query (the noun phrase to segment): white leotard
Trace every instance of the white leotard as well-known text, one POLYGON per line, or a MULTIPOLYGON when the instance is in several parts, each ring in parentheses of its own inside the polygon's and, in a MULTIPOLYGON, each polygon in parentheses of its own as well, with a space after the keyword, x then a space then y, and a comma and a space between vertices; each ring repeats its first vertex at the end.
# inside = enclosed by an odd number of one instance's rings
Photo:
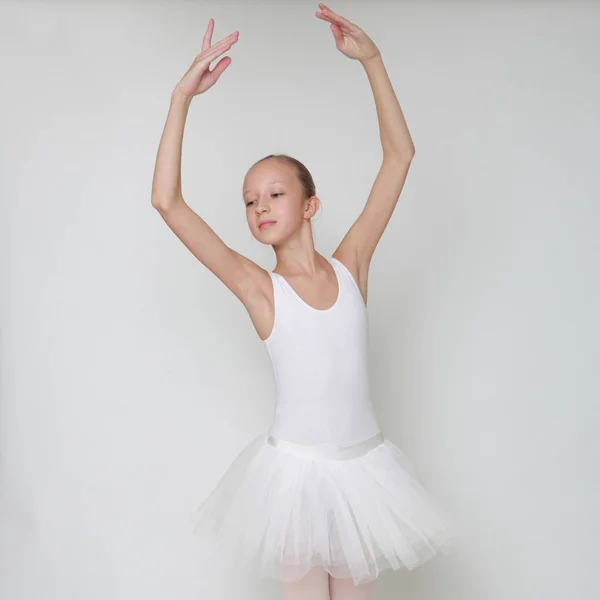
POLYGON ((369 328, 367 310, 359 288, 352 274, 342 262, 332 257, 328 260, 334 269, 338 284, 338 297, 330 308, 322 310, 310 306, 297 294, 283 276, 270 271, 273 286, 275 314, 273 328, 268 338, 264 340, 270 355, 274 373, 276 395, 274 417, 268 432, 273 436, 301 444, 333 444, 342 446, 360 443, 382 431, 375 416, 370 395, 368 357, 368 338, 369 328))

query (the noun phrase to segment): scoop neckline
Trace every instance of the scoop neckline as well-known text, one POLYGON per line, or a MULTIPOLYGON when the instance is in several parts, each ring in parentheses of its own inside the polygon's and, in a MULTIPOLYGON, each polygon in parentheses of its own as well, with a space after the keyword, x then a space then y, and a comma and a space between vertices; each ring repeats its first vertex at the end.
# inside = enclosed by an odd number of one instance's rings
POLYGON ((331 311, 339 304, 342 291, 341 279, 340 278, 337 269, 332 261, 337 259, 333 257, 330 259, 325 257, 333 269, 337 283, 338 289, 337 297, 334 303, 331 307, 324 309, 319 309, 307 303, 295 290, 285 278, 285 277, 273 271, 271 273, 279 277, 301 303, 309 309, 318 313, 326 313, 331 311))

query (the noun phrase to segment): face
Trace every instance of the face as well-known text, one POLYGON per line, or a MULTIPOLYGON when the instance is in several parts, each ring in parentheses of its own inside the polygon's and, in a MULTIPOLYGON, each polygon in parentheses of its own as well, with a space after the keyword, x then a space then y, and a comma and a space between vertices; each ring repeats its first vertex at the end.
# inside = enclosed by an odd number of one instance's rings
POLYGON ((252 167, 245 177, 243 191, 243 198, 246 208, 246 216, 251 232, 256 239, 266 244, 275 244, 280 243, 298 231, 313 215, 318 205, 317 197, 303 198, 303 190, 293 167, 281 161, 268 159, 252 167))

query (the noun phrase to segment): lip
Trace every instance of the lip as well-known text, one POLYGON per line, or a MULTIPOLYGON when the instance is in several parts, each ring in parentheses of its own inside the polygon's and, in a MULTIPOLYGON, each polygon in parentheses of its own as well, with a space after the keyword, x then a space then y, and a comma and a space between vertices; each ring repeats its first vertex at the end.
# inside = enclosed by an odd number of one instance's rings
POLYGON ((276 221, 274 220, 263 220, 258 225, 260 229, 267 227, 276 223, 276 221))

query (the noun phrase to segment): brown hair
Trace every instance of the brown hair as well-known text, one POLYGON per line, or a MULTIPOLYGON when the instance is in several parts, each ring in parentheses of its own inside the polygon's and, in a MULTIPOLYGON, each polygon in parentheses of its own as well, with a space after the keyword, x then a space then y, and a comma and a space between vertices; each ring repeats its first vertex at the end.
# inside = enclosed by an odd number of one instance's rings
POLYGON ((304 164, 292 157, 284 154, 271 154, 261 159, 252 165, 253 166, 268 159, 275 159, 286 163, 295 168, 297 176, 300 182, 304 194, 304 198, 308 198, 316 195, 316 188, 311 174, 304 164))

